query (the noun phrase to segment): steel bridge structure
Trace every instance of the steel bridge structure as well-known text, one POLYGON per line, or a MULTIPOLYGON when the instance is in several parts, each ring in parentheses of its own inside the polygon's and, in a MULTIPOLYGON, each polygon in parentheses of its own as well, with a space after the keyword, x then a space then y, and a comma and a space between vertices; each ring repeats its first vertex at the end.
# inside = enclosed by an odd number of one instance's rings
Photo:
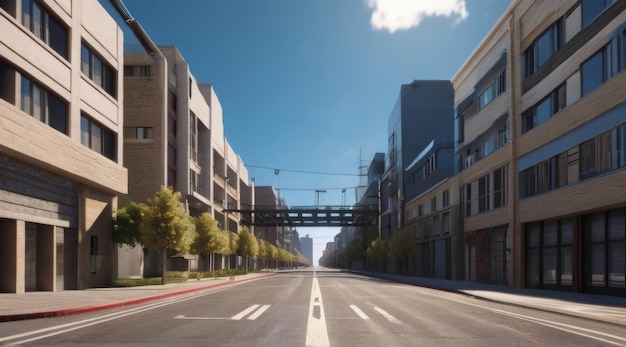
POLYGON ((256 226, 266 227, 277 226, 308 227, 321 227, 368 226, 376 224, 377 219, 380 214, 378 206, 269 206, 257 206, 246 209, 225 209, 224 213, 240 213, 245 216, 256 226))

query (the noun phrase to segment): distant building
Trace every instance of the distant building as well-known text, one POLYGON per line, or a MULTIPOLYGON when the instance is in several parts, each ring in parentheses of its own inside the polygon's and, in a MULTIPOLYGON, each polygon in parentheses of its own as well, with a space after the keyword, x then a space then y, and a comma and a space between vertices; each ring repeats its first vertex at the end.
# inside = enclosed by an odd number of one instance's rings
POLYGON ((307 259, 308 259, 311 264, 314 264, 313 259, 313 239, 309 237, 308 233, 305 237, 301 237, 300 240, 301 247, 302 251, 302 255, 307 259))
POLYGON ((0 0, 0 123, 0 279, 0 292, 21 293, 29 291, 54 291, 108 286, 114 274, 116 249, 112 243, 111 232, 112 216, 118 205, 117 196, 128 192, 127 171, 123 166, 122 128, 123 124, 122 31, 97 0, 63 1, 0 0))
MULTIPOLYGON (((433 177, 419 184, 413 184, 416 174, 426 163, 425 159, 433 157, 434 167, 438 158, 442 161, 440 165, 449 165, 446 153, 452 152, 448 144, 453 137, 453 130, 454 92, 450 81, 420 81, 416 80, 411 83, 402 85, 400 90, 400 94, 388 120, 388 151, 385 160, 385 172, 381 180, 381 237, 385 239, 393 236, 404 223, 403 219, 405 202, 427 189, 427 184, 431 183, 436 180, 436 176, 444 177, 449 173, 443 170, 435 171, 433 177), (419 157, 421 153, 429 154, 426 158, 419 157), (416 160, 422 160, 419 164, 425 163, 418 168, 416 160), (433 147, 433 152, 426 151, 429 147, 433 147), (439 137, 432 137, 435 133, 439 137)), ((428 174, 432 173, 431 166, 427 166, 428 174)))

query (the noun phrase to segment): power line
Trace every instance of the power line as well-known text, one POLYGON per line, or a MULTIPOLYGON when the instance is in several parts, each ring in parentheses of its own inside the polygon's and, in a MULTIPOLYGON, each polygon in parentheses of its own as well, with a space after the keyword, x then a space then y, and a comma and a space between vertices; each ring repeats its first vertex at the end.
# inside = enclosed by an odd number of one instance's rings
POLYGON ((366 176, 361 174, 338 173, 324 172, 306 171, 300 170, 282 169, 278 168, 268 167, 253 165, 245 165, 249 168, 265 169, 270 170, 274 170, 275 173, 281 171, 298 173, 311 174, 319 175, 340 176, 366 176))
POLYGON ((329 188, 321 188, 323 189, 317 188, 288 188, 278 187, 276 188, 282 191, 321 191, 338 190, 342 190, 355 189, 360 187, 352 186, 354 187, 329 188))

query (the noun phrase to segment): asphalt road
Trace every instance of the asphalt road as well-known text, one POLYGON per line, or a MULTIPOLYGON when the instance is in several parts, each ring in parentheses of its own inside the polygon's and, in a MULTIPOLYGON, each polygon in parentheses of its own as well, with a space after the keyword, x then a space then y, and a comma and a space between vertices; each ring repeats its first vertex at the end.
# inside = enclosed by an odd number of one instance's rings
POLYGON ((316 271, 312 269, 285 272, 260 280, 130 307, 73 316, 4 323, 0 323, 0 345, 87 345, 91 346, 128 344, 139 345, 265 346, 536 346, 593 346, 626 345, 626 330, 623 326, 485 301, 462 295, 383 281, 353 274, 324 269, 316 271))

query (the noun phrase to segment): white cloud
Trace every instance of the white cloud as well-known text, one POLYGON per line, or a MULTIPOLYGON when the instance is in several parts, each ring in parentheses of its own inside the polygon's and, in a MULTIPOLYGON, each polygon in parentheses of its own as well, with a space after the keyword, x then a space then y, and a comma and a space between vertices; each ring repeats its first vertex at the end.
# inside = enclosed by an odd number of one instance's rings
POLYGON ((371 24, 374 30, 386 30, 392 33, 398 30, 405 30, 413 27, 417 27, 425 17, 440 16, 450 17, 457 16, 456 23, 468 17, 469 14, 466 9, 465 0, 366 0, 368 7, 374 9, 371 18, 371 24))

